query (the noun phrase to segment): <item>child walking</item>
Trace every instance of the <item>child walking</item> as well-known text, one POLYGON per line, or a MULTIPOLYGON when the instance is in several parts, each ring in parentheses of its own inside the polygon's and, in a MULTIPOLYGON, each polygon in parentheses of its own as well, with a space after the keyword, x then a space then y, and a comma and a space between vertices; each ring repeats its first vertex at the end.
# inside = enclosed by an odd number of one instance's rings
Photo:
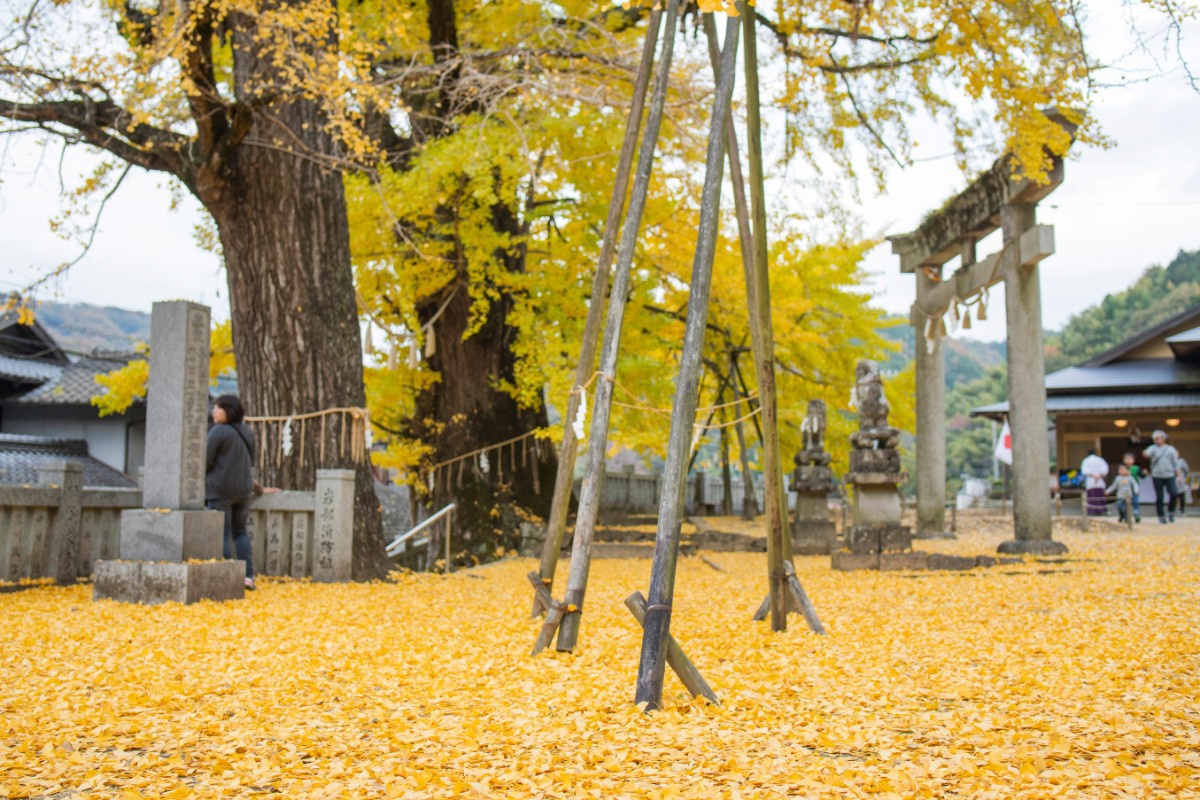
POLYGON ((1107 489, 1106 494, 1115 494, 1117 499, 1117 508, 1120 522, 1130 522, 1134 497, 1138 487, 1130 472, 1130 467, 1123 463, 1118 467, 1118 475, 1107 489))
POLYGON ((1130 475, 1134 482, 1135 487, 1132 499, 1132 508, 1135 522, 1140 523, 1141 519, 1140 514, 1140 503, 1141 481, 1146 472, 1140 466, 1135 463, 1136 459, 1134 453, 1128 452, 1124 454, 1123 463, 1128 467, 1130 475))

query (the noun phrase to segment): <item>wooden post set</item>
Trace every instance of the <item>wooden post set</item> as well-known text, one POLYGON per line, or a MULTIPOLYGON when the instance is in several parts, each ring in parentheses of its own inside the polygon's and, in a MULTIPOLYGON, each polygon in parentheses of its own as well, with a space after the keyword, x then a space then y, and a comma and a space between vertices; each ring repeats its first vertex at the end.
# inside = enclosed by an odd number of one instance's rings
MULTIPOLYGON (((644 629, 635 701, 644 709, 660 708, 665 665, 669 664, 693 695, 718 700, 669 633, 685 486, 695 422, 714 255, 719 228, 720 198, 726 160, 730 167, 750 312, 751 334, 758 384, 766 480, 765 506, 768 517, 768 598, 773 630, 785 630, 787 611, 799 609, 815 632, 825 633, 792 565, 777 424, 770 304, 754 12, 742 1, 739 17, 728 17, 723 50, 718 49, 713 15, 703 14, 716 83, 685 332, 667 449, 648 599, 636 592, 625 603, 644 629), (751 204, 748 210, 731 113, 739 32, 744 32, 751 204)), ((553 580, 571 489, 576 439, 569 425, 565 435, 548 534, 539 572, 530 572, 535 611, 547 613, 533 650, 536 655, 558 635, 557 650, 574 650, 583 607, 606 451, 609 418, 624 306, 666 98, 681 0, 667 1, 664 36, 627 212, 621 227, 621 211, 659 29, 659 10, 651 15, 596 276, 574 391, 566 419, 574 420, 581 389, 591 381, 595 342, 615 231, 621 231, 594 389, 585 474, 574 533, 568 582, 562 602, 552 596, 553 580)))

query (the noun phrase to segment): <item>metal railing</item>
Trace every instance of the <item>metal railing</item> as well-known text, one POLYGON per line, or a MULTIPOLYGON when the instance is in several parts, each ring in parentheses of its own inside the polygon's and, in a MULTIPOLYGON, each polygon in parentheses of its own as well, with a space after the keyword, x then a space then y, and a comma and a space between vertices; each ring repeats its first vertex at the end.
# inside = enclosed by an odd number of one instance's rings
MULTIPOLYGON (((456 504, 450 503, 405 533, 392 540, 386 547, 388 557, 395 557, 406 551, 408 542, 414 537, 441 519, 445 519, 444 537, 445 541, 445 563, 444 570, 447 574, 451 569, 451 523, 452 515, 456 508, 456 504)), ((432 538, 428 541, 432 545, 432 538)))

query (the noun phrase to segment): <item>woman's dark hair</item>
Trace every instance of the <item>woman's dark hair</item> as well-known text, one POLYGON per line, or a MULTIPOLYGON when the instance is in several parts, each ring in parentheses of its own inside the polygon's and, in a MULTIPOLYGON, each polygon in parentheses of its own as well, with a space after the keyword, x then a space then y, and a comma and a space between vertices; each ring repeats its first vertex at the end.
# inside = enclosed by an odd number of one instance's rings
POLYGON ((245 410, 243 405, 239 398, 235 395, 226 394, 216 398, 213 404, 224 410, 227 420, 229 424, 241 423, 244 419, 245 415, 245 410))

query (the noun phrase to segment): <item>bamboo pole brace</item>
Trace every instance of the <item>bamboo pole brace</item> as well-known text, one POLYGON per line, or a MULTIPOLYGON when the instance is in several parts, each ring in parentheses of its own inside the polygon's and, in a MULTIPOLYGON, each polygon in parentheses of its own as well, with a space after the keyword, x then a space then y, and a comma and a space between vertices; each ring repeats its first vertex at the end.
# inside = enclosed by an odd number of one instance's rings
MULTIPOLYGON (((575 376, 575 387, 582 386, 596 359, 597 342, 604 317, 610 269, 614 258, 631 170, 636 152, 646 94, 649 85, 662 15, 661 4, 656 3, 650 14, 610 201, 582 339, 580 357, 575 376)), ((559 450, 559 458, 548 526, 540 563, 540 575, 553 582, 565 530, 574 479, 574 468, 579 447, 571 423, 576 418, 581 395, 573 390, 568 399, 562 445, 559 450)), ((532 615, 536 617, 541 609, 535 597, 532 615)), ((667 39, 674 35, 673 24, 668 28, 667 39)), ((535 492, 540 493, 540 481, 535 478, 535 492)), ((652 151, 655 145, 652 140, 649 145, 652 151)))
MULTIPOLYGON (((620 339, 634 256, 640 232, 668 90, 680 0, 668 0, 665 18, 662 51, 655 73, 653 91, 629 206, 621 235, 616 268, 613 275, 601 348, 599 371, 604 376, 615 376, 620 344, 620 339)), ((603 478, 613 386, 612 380, 601 380, 596 383, 583 484, 576 520, 567 587, 564 600, 568 608, 559 630, 558 649, 563 652, 573 650, 577 637, 590 565, 590 550, 603 478)))
POLYGON ((805 591, 800 583, 793 564, 790 560, 784 562, 783 568, 787 579, 790 596, 793 605, 792 609, 802 614, 811 630, 818 635, 825 635, 826 631, 805 591))
MULTIPOLYGON (((693 697, 703 697, 714 705, 720 705, 719 699, 694 664, 683 651, 674 637, 668 634, 666 658, 668 664, 693 697)), ((640 591, 636 591, 623 601, 640 626, 645 627, 646 600, 640 591)))
POLYGON ((785 530, 787 515, 778 437, 770 295, 766 213, 763 166, 755 11, 743 0, 739 3, 745 42, 744 68, 746 85, 747 137, 752 218, 754 231, 754 264, 755 304, 751 314, 751 324, 759 326, 759 348, 755 353, 755 364, 758 377, 763 436, 766 513, 768 517, 768 569, 772 631, 786 631, 787 619, 786 579, 782 564, 791 557, 790 533, 785 530))
POLYGON ((667 448, 638 672, 635 703, 645 710, 661 707, 663 682, 670 637, 670 624, 686 477, 685 471, 690 455, 690 438, 695 420, 717 237, 720 224, 720 198, 723 181, 725 154, 724 128, 732 97, 739 37, 739 20, 729 16, 721 58, 708 141, 704 183, 689 292, 688 308, 673 407, 674 411, 667 448))

